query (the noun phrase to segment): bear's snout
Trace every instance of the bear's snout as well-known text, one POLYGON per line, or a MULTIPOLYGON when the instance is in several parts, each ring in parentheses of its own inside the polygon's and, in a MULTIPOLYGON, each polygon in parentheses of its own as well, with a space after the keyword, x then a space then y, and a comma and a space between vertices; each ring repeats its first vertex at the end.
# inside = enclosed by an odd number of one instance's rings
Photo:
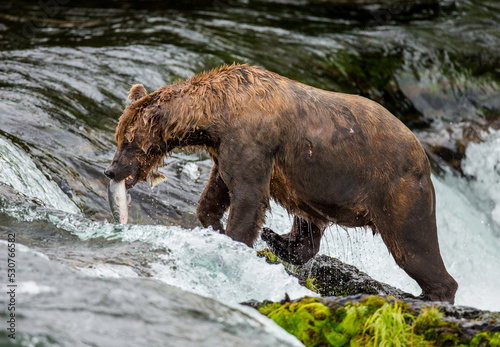
POLYGON ((104 172, 104 175, 108 177, 110 179, 114 179, 115 177, 115 173, 108 168, 108 170, 107 168, 104 172))

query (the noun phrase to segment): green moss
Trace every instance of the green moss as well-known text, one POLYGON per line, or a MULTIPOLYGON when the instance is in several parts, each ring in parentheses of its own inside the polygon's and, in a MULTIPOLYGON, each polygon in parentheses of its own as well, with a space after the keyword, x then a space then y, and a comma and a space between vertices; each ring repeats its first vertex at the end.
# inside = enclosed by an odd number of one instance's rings
POLYGON ((282 264, 285 268, 286 271, 290 274, 296 274, 300 271, 300 267, 284 261, 280 259, 267 248, 264 249, 259 251, 257 251, 257 256, 261 257, 266 258, 266 261, 271 264, 282 264))
POLYGON ((345 297, 345 296, 349 295, 349 290, 351 289, 339 286, 333 286, 335 287, 331 287, 330 290, 333 294, 333 296, 341 296, 345 297))
POLYGON ((383 297, 371 296, 357 303, 347 303, 343 306, 335 307, 329 307, 322 304, 319 298, 307 298, 294 302, 263 304, 259 310, 296 337, 307 346, 456 346, 493 346, 500 347, 500 333, 483 332, 478 334, 470 341, 465 341, 457 324, 448 322, 443 319, 443 314, 435 307, 431 306, 423 308, 417 316, 403 303, 399 301, 388 301, 383 297))
POLYGON ((309 275, 307 279, 306 280, 305 286, 310 290, 316 293, 318 293, 317 279, 316 278, 309 275))
POLYGON ((297 302, 280 304, 276 303, 264 305, 258 310, 275 321, 279 325, 294 335, 307 346, 316 346, 320 345, 337 346, 342 346, 346 345, 356 336, 363 332, 363 322, 378 309, 385 300, 381 298, 372 297, 363 304, 348 304, 344 307, 341 307, 334 310, 321 304, 319 298, 306 298, 297 302))
POLYGON ((257 256, 266 258, 266 260, 270 263, 280 263, 280 261, 277 257, 277 256, 272 253, 268 248, 265 248, 265 249, 258 251, 257 252, 257 256))
POLYGON ((326 343, 325 332, 330 332, 337 323, 330 318, 331 314, 330 309, 319 303, 320 298, 305 298, 298 302, 288 302, 281 305, 276 303, 265 305, 259 308, 259 312, 265 314, 283 328, 299 338, 302 342, 308 346, 313 346, 319 343, 326 343))
MULTIPOLYGON (((392 305, 386 302, 383 306, 367 319, 364 325, 362 336, 360 339, 364 345, 383 346, 406 346, 408 341, 412 341, 413 336, 412 325, 407 323, 407 321, 413 322, 414 318, 409 313, 403 312, 403 307, 401 303, 397 302, 392 305)), ((423 340, 421 336, 414 340, 423 340)))
POLYGON ((483 346, 500 347, 500 332, 493 333, 491 332, 480 332, 471 340, 470 345, 474 347, 479 346, 483 346))
POLYGON ((460 337, 460 330, 456 324, 450 323, 443 320, 443 316, 436 307, 432 306, 423 308, 416 320, 413 329, 415 333, 423 336, 427 341, 435 341, 438 346, 455 346, 459 345, 460 337))

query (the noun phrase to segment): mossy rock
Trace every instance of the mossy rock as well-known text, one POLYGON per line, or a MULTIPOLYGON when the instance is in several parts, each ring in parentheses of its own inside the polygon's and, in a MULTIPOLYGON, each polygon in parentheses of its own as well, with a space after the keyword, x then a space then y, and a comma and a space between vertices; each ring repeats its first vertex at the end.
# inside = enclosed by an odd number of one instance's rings
POLYGON ((474 318, 472 322, 464 319, 448 316, 449 308, 444 309, 436 303, 427 303, 414 300, 409 303, 391 298, 364 295, 345 298, 312 298, 308 297, 295 301, 286 300, 280 303, 266 303, 258 305, 257 309, 297 338, 307 346, 496 346, 500 346, 500 326, 494 314, 486 313, 474 318), (482 326, 484 331, 477 331, 482 326))
POLYGON ((304 265, 294 266, 283 262, 267 249, 258 253, 270 263, 277 264, 282 263, 290 274, 298 278, 301 284, 323 296, 322 298, 305 298, 291 302, 287 297, 282 303, 247 303, 267 316, 308 346, 495 346, 500 347, 500 313, 484 311, 469 307, 456 306, 441 302, 427 302, 386 284, 378 282, 352 266, 330 257, 319 255, 304 265))

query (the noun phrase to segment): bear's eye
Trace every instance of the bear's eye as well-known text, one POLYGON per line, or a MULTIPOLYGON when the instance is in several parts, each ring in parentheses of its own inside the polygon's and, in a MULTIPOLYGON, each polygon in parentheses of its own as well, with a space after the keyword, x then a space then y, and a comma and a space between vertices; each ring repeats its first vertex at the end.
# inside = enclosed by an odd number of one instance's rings
POLYGON ((134 155, 140 150, 136 142, 134 141, 131 142, 126 139, 125 139, 122 144, 122 150, 127 153, 134 155))

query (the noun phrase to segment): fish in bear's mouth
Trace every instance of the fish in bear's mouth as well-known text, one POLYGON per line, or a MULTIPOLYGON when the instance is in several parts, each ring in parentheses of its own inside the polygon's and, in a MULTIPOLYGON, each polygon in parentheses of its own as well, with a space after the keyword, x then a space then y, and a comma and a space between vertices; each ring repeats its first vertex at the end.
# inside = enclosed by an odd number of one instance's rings
POLYGON ((128 207, 131 201, 131 197, 127 192, 125 179, 118 182, 114 180, 110 180, 108 187, 108 201, 112 215, 115 221, 121 224, 127 224, 128 220, 128 207))

